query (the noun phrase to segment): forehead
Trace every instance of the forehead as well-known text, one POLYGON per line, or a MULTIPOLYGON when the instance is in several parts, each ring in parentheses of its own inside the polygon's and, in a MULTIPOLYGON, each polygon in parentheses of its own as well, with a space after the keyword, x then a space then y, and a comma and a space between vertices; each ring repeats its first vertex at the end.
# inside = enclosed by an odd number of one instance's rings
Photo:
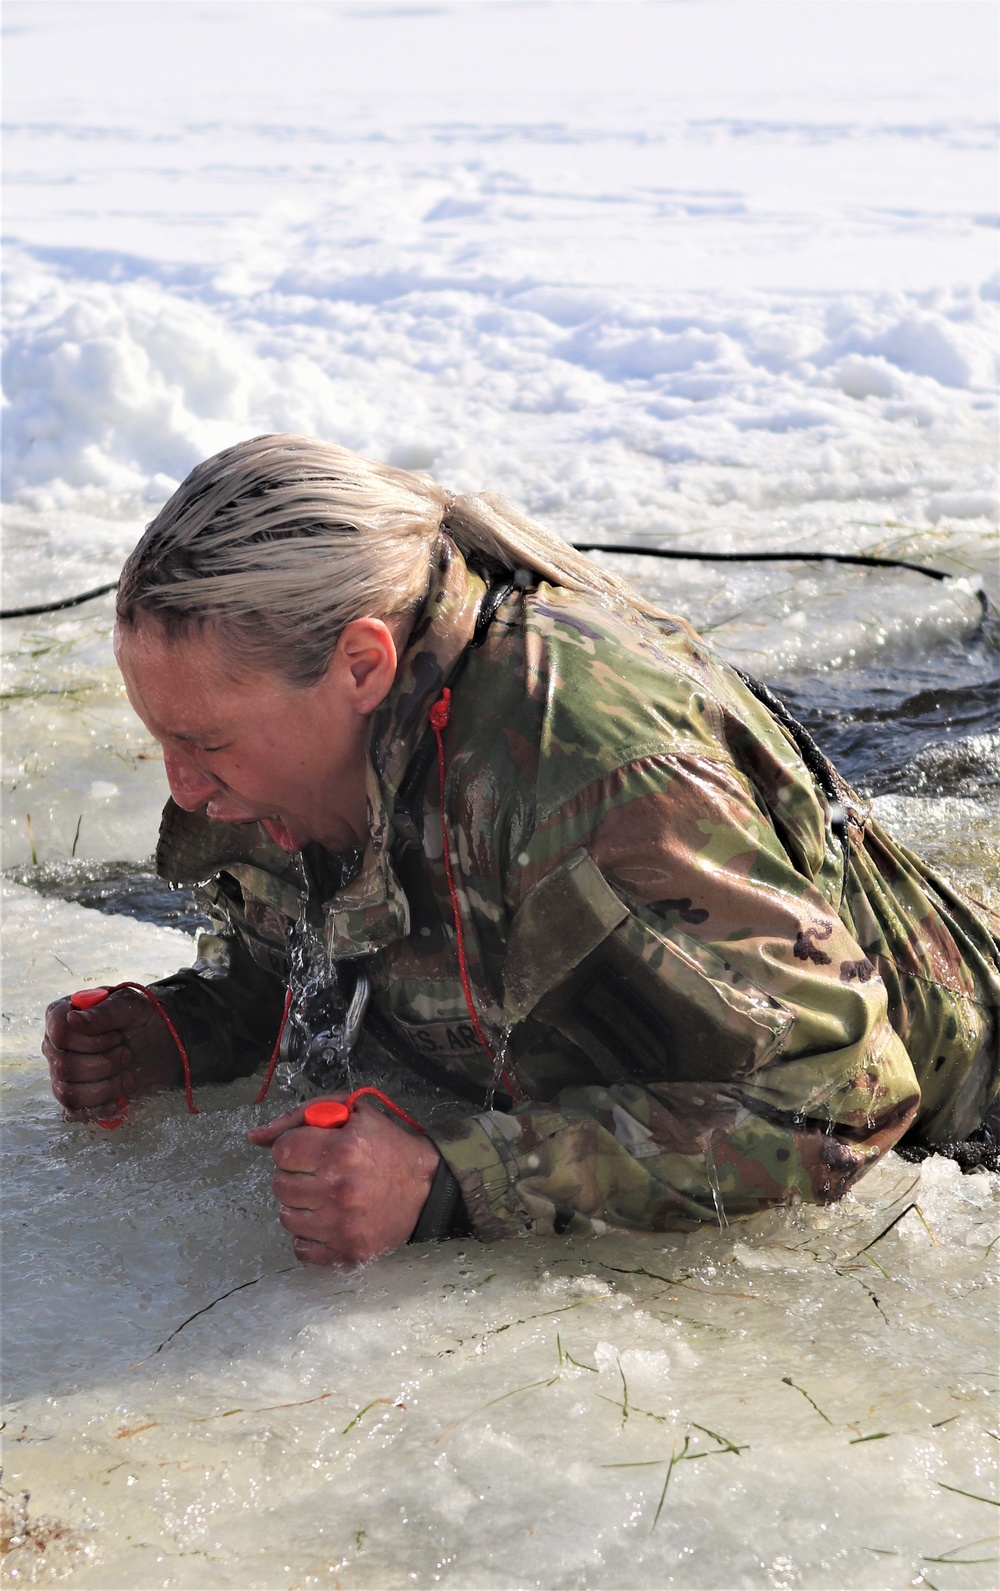
POLYGON ((278 683, 267 677, 240 675, 233 669, 233 659, 210 628, 204 627, 172 635, 156 622, 145 619, 133 626, 115 626, 115 653, 133 706, 154 734, 161 732, 183 739, 199 739, 210 728, 251 713, 260 712, 278 683))

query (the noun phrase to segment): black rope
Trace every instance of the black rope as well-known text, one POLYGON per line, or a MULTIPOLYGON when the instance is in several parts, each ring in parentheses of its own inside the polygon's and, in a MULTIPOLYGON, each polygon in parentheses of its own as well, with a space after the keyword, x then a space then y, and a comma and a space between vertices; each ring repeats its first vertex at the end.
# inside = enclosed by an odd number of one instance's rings
MULTIPOLYGON (((710 561, 744 563, 818 562, 876 568, 898 568, 919 574, 940 582, 954 577, 952 572, 907 560, 872 555, 799 550, 744 553, 699 551, 686 549, 663 549, 635 544, 611 544, 588 542, 571 544, 575 550, 586 552, 603 552, 615 554, 631 554, 678 561, 710 561)), ((980 625, 985 624, 990 612, 990 602, 984 586, 980 583, 976 591, 981 609, 980 625)))
POLYGON ((670 560, 738 562, 824 562, 871 567, 902 568, 941 581, 952 577, 950 572, 910 561, 873 555, 796 550, 792 551, 767 551, 752 553, 715 552, 684 549, 663 549, 637 544, 610 544, 589 542, 570 544, 577 550, 587 552, 597 551, 618 554, 636 554, 670 560))
POLYGON ((0 620, 28 617, 75 607, 117 589, 118 581, 113 581, 74 596, 51 602, 5 609, 0 612, 0 620))
POLYGON ((790 736, 796 746, 809 773, 829 804, 831 829, 841 848, 844 860, 844 890, 847 884, 851 857, 847 819, 835 770, 807 730, 793 715, 782 700, 773 693, 767 685, 734 666, 733 672, 765 707, 790 736))
MULTIPOLYGON (((878 568, 897 568, 916 573, 940 582, 952 578, 951 572, 911 561, 873 555, 800 550, 788 551, 767 551, 751 553, 717 552, 683 549, 665 549, 636 544, 609 544, 596 542, 570 543, 578 551, 645 556, 666 560, 731 562, 735 563, 818 562, 878 568)), ((72 608, 117 589, 117 582, 110 582, 86 592, 56 601, 0 610, 0 620, 28 617, 72 608)), ((988 599, 981 587, 978 593, 985 615, 988 610, 988 599)))

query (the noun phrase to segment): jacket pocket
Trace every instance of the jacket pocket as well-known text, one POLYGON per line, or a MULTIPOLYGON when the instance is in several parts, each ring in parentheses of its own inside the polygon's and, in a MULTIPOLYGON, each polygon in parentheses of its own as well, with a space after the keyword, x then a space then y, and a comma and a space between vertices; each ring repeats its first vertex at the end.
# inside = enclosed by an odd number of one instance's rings
POLYGON ((792 1011, 753 982, 713 946, 680 933, 666 934, 621 900, 586 852, 578 852, 534 887, 514 918, 505 965, 505 1018, 515 1023, 527 1014, 556 1028, 590 1056, 603 1075, 614 1081, 719 1081, 744 1076, 767 1064, 778 1054, 794 1020, 792 1011))
POLYGON ((509 931, 503 967, 504 1023, 514 1027, 532 1011, 545 994, 564 982, 582 962, 629 914, 586 850, 580 849, 548 873, 528 892, 515 914, 509 931))

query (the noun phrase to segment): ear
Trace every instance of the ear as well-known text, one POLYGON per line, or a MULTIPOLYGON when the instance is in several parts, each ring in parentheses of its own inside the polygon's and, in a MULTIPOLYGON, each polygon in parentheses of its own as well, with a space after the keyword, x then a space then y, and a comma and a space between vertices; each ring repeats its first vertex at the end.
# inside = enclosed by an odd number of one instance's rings
POLYGON ((387 696, 394 682, 398 665, 396 640, 390 626, 383 620, 367 617, 350 621, 341 633, 325 678, 358 715, 369 716, 387 696))

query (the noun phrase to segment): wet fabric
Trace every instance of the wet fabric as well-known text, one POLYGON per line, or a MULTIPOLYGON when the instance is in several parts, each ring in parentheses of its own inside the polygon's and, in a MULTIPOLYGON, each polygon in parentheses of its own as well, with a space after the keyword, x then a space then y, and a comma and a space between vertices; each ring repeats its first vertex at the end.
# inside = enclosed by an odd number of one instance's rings
MULTIPOLYGON (((889 839, 848 786, 834 779, 837 801, 819 789, 793 739, 743 682, 683 622, 656 624, 545 583, 506 597, 481 648, 468 650, 486 585, 444 536, 430 595, 408 644, 392 691, 371 722, 368 771, 369 843, 329 896, 305 904, 336 966, 366 957, 381 1021, 411 1049, 486 1093, 503 1063, 521 1097, 434 1133, 480 1237, 528 1231, 594 1233, 613 1227, 664 1230, 735 1218, 775 1204, 834 1200, 907 1131, 931 1143, 963 1137, 977 1125, 997 1091, 998 922, 889 839), (462 989, 442 849, 441 798, 435 760, 412 789, 432 703, 453 683, 444 805, 474 999, 494 1055, 477 1042, 462 989), (847 816, 848 862, 836 831, 847 816)), ((196 969, 160 987, 190 1046, 197 1080, 230 1078, 265 1060, 280 1015, 286 926, 302 911, 305 872, 256 826, 226 828, 167 804, 157 861, 164 877, 203 885, 220 925, 196 969)))

